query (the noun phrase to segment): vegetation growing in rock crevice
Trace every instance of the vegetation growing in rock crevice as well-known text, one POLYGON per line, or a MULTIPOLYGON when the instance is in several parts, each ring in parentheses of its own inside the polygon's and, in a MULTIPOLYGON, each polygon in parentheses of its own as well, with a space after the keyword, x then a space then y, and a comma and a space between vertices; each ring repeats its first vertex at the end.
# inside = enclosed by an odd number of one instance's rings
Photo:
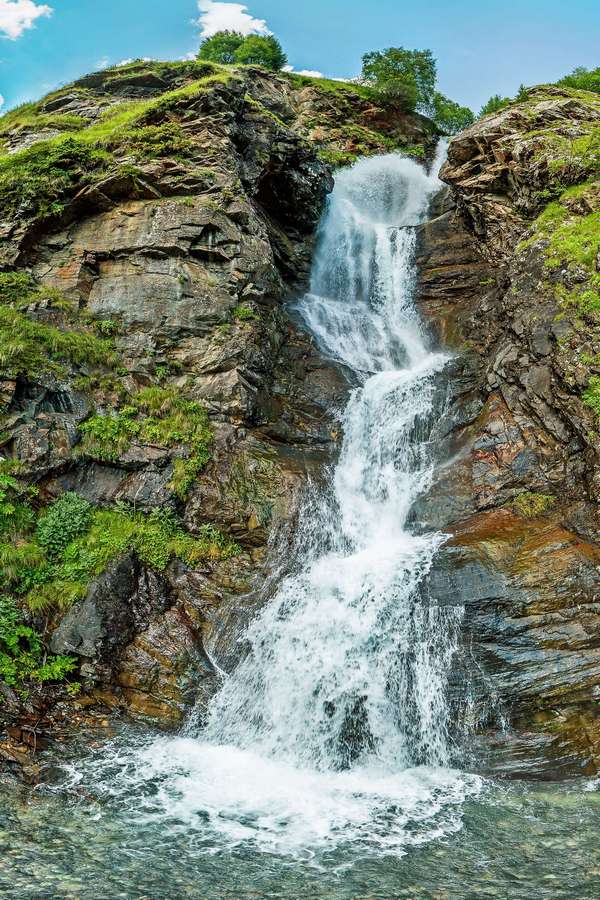
POLYGON ((533 518, 541 516, 550 511, 556 503, 556 496, 532 492, 523 492, 513 499, 511 504, 516 511, 526 518, 533 518))
POLYGON ((24 488, 15 477, 4 475, 4 505, 13 498, 13 510, 5 510, 0 537, 0 559, 2 563, 0 590, 15 597, 21 597, 28 608, 35 611, 67 608, 84 595, 92 578, 104 571, 111 561, 132 549, 144 565, 163 571, 171 559, 178 558, 192 566, 206 560, 230 557, 238 552, 238 546, 212 525, 204 525, 195 536, 186 532, 173 512, 168 509, 156 509, 143 515, 124 503, 108 509, 94 509, 87 501, 73 493, 64 493, 47 509, 37 514, 22 497, 24 488), (24 507, 29 514, 23 516, 24 507))
POLYGON ((63 655, 48 655, 45 650, 42 635, 35 629, 25 623, 22 611, 10 596, 0 594, 0 680, 12 688, 16 688, 21 695, 27 694, 30 686, 64 680, 77 666, 76 660, 71 656, 63 655))
POLYGON ((31 319, 24 314, 14 309, 0 307, 0 375, 6 377, 14 376, 23 373, 31 377, 37 376, 43 372, 53 372, 60 375, 64 370, 63 364, 68 362, 83 366, 97 366, 110 364, 116 360, 111 342, 88 332, 65 330, 31 319))
POLYGON ((159 387, 148 387, 129 398, 129 403, 116 413, 94 415, 81 424, 80 429, 83 435, 82 451, 90 457, 106 462, 113 462, 128 449, 132 441, 169 448, 179 445, 187 446, 190 459, 181 460, 174 477, 176 494, 185 493, 184 484, 192 469, 196 475, 210 459, 210 445, 213 439, 213 434, 205 407, 200 403, 183 398, 175 390, 159 387))

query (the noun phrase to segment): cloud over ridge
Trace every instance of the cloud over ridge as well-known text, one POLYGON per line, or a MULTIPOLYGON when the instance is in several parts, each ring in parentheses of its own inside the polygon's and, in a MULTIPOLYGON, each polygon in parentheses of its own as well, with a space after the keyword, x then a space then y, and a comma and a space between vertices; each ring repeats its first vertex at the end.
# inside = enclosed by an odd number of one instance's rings
POLYGON ((198 7, 200 14, 197 24, 201 26, 201 38, 210 37, 216 33, 223 30, 237 31, 245 35, 253 34, 268 35, 272 33, 268 28, 265 20, 255 18, 249 13, 246 4, 230 2, 223 2, 223 0, 198 0, 198 7))

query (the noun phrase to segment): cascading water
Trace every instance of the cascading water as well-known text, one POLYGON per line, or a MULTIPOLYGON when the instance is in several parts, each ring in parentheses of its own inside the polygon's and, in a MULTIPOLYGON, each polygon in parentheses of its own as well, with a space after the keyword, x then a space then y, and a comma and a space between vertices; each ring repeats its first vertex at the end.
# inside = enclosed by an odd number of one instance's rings
POLYGON ((415 601, 415 591, 439 543, 438 535, 416 536, 405 529, 412 502, 428 487, 432 469, 427 440, 435 376, 444 366, 445 356, 427 351, 413 304, 415 226, 426 212, 429 198, 440 182, 411 161, 392 155, 363 161, 339 175, 323 225, 309 293, 297 308, 324 351, 352 369, 358 381, 343 418, 344 444, 333 477, 333 488, 316 496, 304 514, 296 569, 281 585, 276 596, 248 630, 251 652, 224 686, 213 705, 206 735, 210 740, 254 749, 265 755, 322 770, 346 769, 354 761, 372 756, 401 768, 416 763, 441 764, 448 762, 444 689, 453 631, 442 617, 435 619, 415 601))
POLYGON ((110 760, 111 791, 125 798, 152 785, 140 808, 148 815, 164 814, 204 831, 209 847, 215 835, 231 844, 251 840, 266 848, 289 851, 348 843, 397 852, 405 843, 418 843, 459 827, 461 800, 478 782, 447 767, 451 763, 446 686, 461 610, 423 604, 417 591, 442 537, 412 533, 406 522, 414 501, 431 483, 432 463, 428 441, 436 380, 447 358, 428 349, 413 303, 415 230, 440 182, 413 161, 392 155, 362 161, 339 175, 321 229, 310 291, 296 308, 324 351, 351 371, 355 385, 343 418, 343 446, 328 487, 312 491, 302 517, 291 572, 246 632, 250 652, 223 684, 210 709, 208 724, 201 732, 153 741, 134 755, 110 760))

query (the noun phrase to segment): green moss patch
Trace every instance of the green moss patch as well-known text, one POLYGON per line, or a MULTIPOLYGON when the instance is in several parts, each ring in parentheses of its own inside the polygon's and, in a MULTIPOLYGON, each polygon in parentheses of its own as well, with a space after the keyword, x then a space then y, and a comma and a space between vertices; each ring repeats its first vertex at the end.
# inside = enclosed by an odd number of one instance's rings
POLYGON ((513 499, 511 505, 519 514, 526 518, 533 518, 541 516, 550 511, 556 502, 556 496, 532 492, 524 492, 513 499))

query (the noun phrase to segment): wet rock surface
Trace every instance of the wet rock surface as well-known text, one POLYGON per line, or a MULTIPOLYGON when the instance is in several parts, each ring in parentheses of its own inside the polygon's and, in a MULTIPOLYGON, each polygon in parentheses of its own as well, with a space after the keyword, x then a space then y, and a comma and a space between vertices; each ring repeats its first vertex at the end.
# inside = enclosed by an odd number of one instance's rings
POLYGON ((582 397, 594 369, 586 367, 586 347, 595 342, 595 320, 574 307, 579 293, 593 283, 594 270, 572 261, 567 250, 559 267, 551 255, 553 232, 540 226, 549 199, 564 208, 568 227, 576 231, 597 205, 597 172, 587 158, 563 160, 564 143, 592 134, 599 115, 595 95, 574 95, 554 87, 530 90, 526 100, 481 120, 452 141, 442 177, 452 188, 440 200, 438 215, 419 229, 420 304, 436 338, 457 352, 448 367, 450 392, 439 398, 440 420, 436 430, 440 462, 434 486, 414 512, 419 527, 440 529, 449 535, 424 588, 428 602, 466 604, 456 676, 457 710, 492 771, 549 778, 597 770, 600 765, 599 669, 600 619, 599 516, 595 483, 598 455, 596 415, 582 397), (574 213, 571 193, 591 198, 574 213), (458 701, 470 684, 470 706, 458 701))

